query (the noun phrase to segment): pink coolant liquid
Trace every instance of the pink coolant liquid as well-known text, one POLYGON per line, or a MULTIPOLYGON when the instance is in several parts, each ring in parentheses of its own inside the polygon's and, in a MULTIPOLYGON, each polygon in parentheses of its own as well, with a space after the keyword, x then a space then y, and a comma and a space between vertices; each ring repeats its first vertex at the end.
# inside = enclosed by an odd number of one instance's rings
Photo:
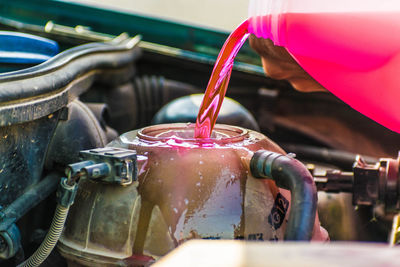
POLYGON ((195 133, 195 138, 209 138, 218 116, 218 114, 225 96, 232 70, 234 59, 236 55, 248 37, 248 21, 246 20, 234 31, 233 31, 225 42, 218 56, 213 70, 204 96, 199 111, 196 122, 195 133))
MULTIPOLYGON (((304 69, 323 86, 355 109, 393 131, 400 132, 400 58, 400 12, 365 13, 352 13, 288 13, 279 15, 278 40, 272 40, 278 44, 285 47, 304 69)), ((241 24, 229 37, 225 43, 219 55, 206 90, 197 118, 195 133, 195 138, 209 138, 216 121, 228 84, 232 68, 234 58, 250 33, 254 33, 252 20, 261 18, 256 16, 241 24)), ((263 38, 273 38, 268 33, 269 16, 264 16, 258 24, 264 27, 263 32, 263 38)))
MULTIPOLYGON (((372 13, 293 13, 281 14, 279 18, 278 35, 280 40, 273 40, 278 44, 284 46, 289 52, 307 72, 323 86, 355 109, 393 131, 400 132, 400 12, 372 13)), ((269 17, 264 17, 267 26, 269 17)))

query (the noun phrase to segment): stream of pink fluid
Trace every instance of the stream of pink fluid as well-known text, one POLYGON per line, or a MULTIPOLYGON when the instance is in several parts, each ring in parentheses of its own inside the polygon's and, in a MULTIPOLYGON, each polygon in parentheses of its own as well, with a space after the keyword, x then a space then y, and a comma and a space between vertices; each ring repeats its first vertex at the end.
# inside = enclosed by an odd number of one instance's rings
POLYGON ((234 31, 233 31, 225 42, 218 56, 204 95, 199 111, 196 122, 195 133, 195 138, 209 138, 217 120, 218 114, 225 96, 232 70, 234 59, 240 49, 248 37, 248 21, 246 20, 234 31))
MULTIPOLYGON (((311 76, 327 89, 358 111, 393 131, 400 132, 400 12, 366 12, 354 13, 287 13, 279 15, 278 36, 279 40, 272 40, 283 46, 311 76)), ((225 43, 219 55, 211 76, 196 122, 195 138, 208 138, 215 124, 228 84, 234 58, 250 33, 254 33, 252 19, 260 20, 260 17, 254 17, 243 23, 231 34, 225 43)), ((270 16, 263 16, 264 22, 256 24, 266 28, 262 29, 265 38, 277 38, 267 34, 270 21, 270 16)))

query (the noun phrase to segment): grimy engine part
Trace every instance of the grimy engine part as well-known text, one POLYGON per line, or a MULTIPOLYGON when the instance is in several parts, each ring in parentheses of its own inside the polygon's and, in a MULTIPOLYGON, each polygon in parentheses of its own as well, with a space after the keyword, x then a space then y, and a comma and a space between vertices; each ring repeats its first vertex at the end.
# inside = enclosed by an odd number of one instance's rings
POLYGON ((260 133, 233 126, 218 125, 210 139, 200 140, 193 138, 194 128, 193 124, 168 124, 147 127, 140 130, 125 133, 107 146, 135 150, 137 155, 137 180, 125 186, 84 179, 80 181, 79 190, 58 247, 62 255, 70 261, 88 266, 95 264, 137 264, 141 260, 149 263, 162 256, 187 240, 196 238, 209 239, 283 240, 285 231, 290 198, 289 191, 278 189, 273 181, 256 179, 250 174, 249 163, 254 152, 263 149, 285 154, 277 145, 260 133))

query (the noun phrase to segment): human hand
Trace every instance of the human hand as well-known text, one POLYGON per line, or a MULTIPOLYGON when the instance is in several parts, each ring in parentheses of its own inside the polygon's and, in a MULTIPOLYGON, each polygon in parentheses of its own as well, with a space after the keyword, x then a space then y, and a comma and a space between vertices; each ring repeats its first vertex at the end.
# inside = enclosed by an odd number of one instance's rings
POLYGON ((295 89, 304 92, 326 91, 327 90, 323 87, 308 74, 301 67, 286 50, 284 47, 275 46, 271 40, 267 39, 258 38, 251 34, 250 39, 250 45, 262 58, 262 62, 264 70, 269 77, 276 79, 285 79, 289 81, 295 89))

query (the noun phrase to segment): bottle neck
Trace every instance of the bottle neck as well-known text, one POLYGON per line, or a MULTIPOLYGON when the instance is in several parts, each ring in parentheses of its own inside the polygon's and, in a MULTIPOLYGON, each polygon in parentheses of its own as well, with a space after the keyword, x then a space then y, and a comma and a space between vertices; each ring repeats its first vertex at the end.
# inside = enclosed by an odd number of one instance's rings
POLYGON ((284 46, 285 44, 284 39, 282 35, 283 31, 282 23, 280 20, 282 14, 285 10, 284 5, 285 2, 281 0, 250 0, 249 10, 248 25, 248 32, 255 35, 259 38, 270 39, 273 41, 275 45, 284 46))

